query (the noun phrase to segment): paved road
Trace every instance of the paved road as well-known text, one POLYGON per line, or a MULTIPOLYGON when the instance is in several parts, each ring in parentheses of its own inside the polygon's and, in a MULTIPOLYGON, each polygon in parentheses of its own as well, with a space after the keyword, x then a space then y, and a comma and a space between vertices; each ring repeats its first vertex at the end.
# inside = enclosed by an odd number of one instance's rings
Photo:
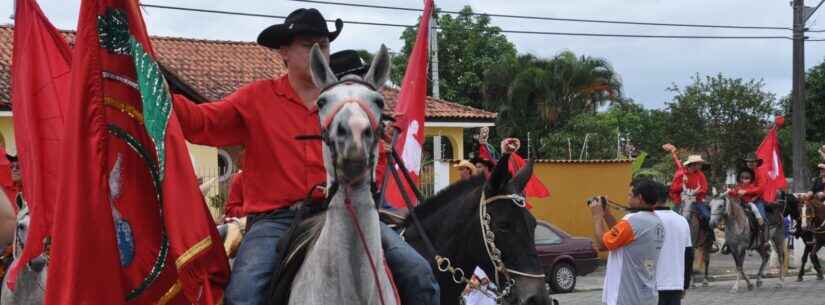
MULTIPOLYGON (((702 305, 751 305, 762 304, 785 305, 825 305, 825 281, 817 281, 814 276, 806 276, 805 281, 801 282, 786 281, 784 288, 775 288, 779 281, 778 279, 766 279, 762 288, 756 288, 752 291, 746 291, 744 281, 740 283, 740 292, 734 294, 729 291, 734 281, 716 282, 711 283, 709 287, 701 287, 690 290, 683 304, 689 305, 693 304, 702 305)), ((601 305, 601 291, 589 291, 557 295, 552 296, 560 301, 560 305, 601 305)))

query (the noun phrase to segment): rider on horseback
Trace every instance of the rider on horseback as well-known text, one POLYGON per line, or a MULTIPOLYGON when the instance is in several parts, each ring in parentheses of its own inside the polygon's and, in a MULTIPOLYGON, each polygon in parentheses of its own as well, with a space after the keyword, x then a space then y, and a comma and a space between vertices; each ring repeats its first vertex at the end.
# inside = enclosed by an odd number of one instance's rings
POLYGON ((754 180, 755 172, 749 168, 742 168, 738 174, 737 184, 735 187, 728 190, 728 195, 739 198, 741 199, 741 203, 746 207, 751 209, 756 219, 759 226, 763 226, 766 222, 764 220, 766 216, 763 205, 762 208, 757 207, 762 204, 759 199, 762 193, 762 189, 757 184, 754 180))
MULTIPOLYGON (((265 303, 266 291, 273 274, 278 271, 279 262, 275 261, 278 241, 284 236, 296 217, 297 210, 311 193, 310 205, 317 206, 324 198, 323 189, 316 187, 327 179, 320 141, 303 141, 300 136, 320 134, 321 129, 316 101, 321 92, 312 80, 309 67, 310 50, 316 43, 327 57, 330 44, 340 33, 343 23, 340 19, 335 22, 336 30, 330 32, 324 18, 317 9, 298 9, 288 15, 283 24, 276 24, 263 31, 258 38, 258 44, 277 51, 286 64, 288 73, 275 79, 259 80, 246 85, 223 100, 197 105, 178 95, 174 100, 174 107, 185 136, 192 143, 214 146, 234 146, 241 145, 245 147, 242 209, 249 219, 246 232, 235 259, 230 281, 226 291, 226 305, 259 305, 265 303)), ((381 230, 389 268, 393 271, 404 304, 437 304, 439 299, 438 287, 428 262, 391 230, 382 224, 381 230)))

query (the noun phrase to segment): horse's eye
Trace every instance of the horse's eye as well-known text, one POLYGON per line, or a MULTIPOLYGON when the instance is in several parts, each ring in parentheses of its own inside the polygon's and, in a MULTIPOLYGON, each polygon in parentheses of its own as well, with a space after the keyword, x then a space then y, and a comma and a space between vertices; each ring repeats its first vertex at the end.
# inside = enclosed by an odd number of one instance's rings
POLYGON ((338 135, 342 135, 342 136, 347 134, 347 129, 342 126, 343 125, 338 125, 337 130, 338 135))
POLYGON ((324 107, 326 105, 327 101, 325 98, 321 97, 322 98, 319 98, 317 102, 317 106, 319 109, 324 107))
POLYGON ((498 229, 503 232, 508 232, 511 230, 511 226, 510 222, 502 222, 497 225, 497 227, 498 229))
POLYGON ((371 128, 367 128, 364 132, 364 137, 369 138, 371 138, 373 134, 373 132, 371 128))
POLYGON ((374 102, 379 108, 383 109, 385 105, 384 102, 383 98, 376 98, 374 101, 374 102))

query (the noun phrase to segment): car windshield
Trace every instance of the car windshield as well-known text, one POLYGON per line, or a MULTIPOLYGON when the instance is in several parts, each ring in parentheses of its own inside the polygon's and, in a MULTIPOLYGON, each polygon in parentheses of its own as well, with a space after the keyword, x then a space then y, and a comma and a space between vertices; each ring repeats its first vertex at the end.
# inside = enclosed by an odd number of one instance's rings
POLYGON ((547 227, 542 225, 537 225, 535 231, 535 244, 556 244, 561 242, 561 237, 547 227))

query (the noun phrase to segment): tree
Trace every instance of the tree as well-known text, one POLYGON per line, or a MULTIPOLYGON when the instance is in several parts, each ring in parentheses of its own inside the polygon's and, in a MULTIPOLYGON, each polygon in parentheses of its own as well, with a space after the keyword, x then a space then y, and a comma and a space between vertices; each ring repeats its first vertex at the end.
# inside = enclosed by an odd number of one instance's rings
POLYGON ((694 76, 692 84, 684 88, 674 85, 668 89, 677 95, 666 105, 670 115, 666 123, 666 136, 672 143, 693 153, 702 154, 710 164, 709 180, 716 183, 722 182, 725 177, 725 169, 737 166, 741 158, 746 154, 755 150, 761 142, 776 110, 775 96, 765 91, 763 81, 726 78, 720 74, 704 77, 694 76))
MULTIPOLYGON (((440 92, 443 99, 483 109, 481 89, 484 72, 499 61, 512 59, 516 57, 516 50, 514 45, 501 33, 501 29, 491 25, 489 16, 483 15, 474 15, 471 6, 465 6, 457 16, 446 14, 437 17, 440 30, 438 37, 439 51, 438 57, 439 65, 440 92)), ((405 41, 405 45, 399 55, 393 59, 393 66, 392 80, 397 84, 401 84, 408 59, 413 49, 418 29, 410 27, 404 31, 401 38, 405 41)))

